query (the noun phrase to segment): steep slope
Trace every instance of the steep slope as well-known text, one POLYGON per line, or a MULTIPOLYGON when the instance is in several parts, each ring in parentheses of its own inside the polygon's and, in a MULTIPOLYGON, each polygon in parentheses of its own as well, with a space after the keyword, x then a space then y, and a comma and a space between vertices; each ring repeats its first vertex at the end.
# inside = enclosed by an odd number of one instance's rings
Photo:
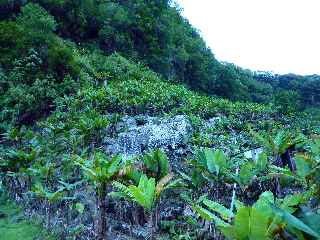
MULTIPOLYGON (((278 198, 279 192, 274 183, 274 176, 297 174, 273 165, 281 156, 284 147, 290 147, 296 139, 295 132, 300 133, 298 147, 307 157, 307 167, 300 161, 298 166, 309 181, 313 176, 307 172, 318 159, 318 140, 308 142, 302 132, 317 139, 319 132, 319 120, 314 111, 296 116, 270 103, 264 104, 232 101, 193 90, 199 89, 236 99, 246 100, 254 95, 258 101, 266 101, 271 93, 268 83, 262 83, 258 91, 250 72, 246 72, 232 65, 218 63, 196 33, 166 1, 32 1, 40 4, 25 4, 29 1, 1 1, 4 20, 0 22, 0 120, 0 180, 11 199, 23 205, 27 216, 42 219, 44 225, 52 232, 56 232, 60 239, 103 239, 107 236, 112 239, 186 238, 191 236, 195 239, 221 237, 221 232, 208 230, 203 226, 195 208, 206 196, 228 205, 234 201, 234 195, 246 205, 256 201, 263 191, 273 191, 278 198), (169 51, 166 44, 161 45, 163 30, 154 31, 169 13, 179 20, 173 22, 170 17, 164 27, 184 28, 169 51), (245 158, 244 153, 258 147, 264 147, 266 151, 257 164, 245 158), (183 70, 173 64, 169 54, 183 58, 183 70), (163 190, 169 187, 176 187, 168 193, 163 190), (118 50, 122 54, 105 55, 118 50), (174 78, 178 78, 171 82, 164 78, 174 78), (119 188, 119 192, 108 193, 119 188), (301 147, 305 141, 307 147, 301 147)), ((307 188, 300 182, 289 181, 289 191, 307 188)), ((285 234, 287 222, 279 222, 279 231, 285 234)), ((316 187, 305 193, 304 198, 310 198, 308 194, 318 194, 316 187)), ((302 180, 301 175, 292 178, 302 180)), ((237 208, 242 206, 237 201, 237 208)))

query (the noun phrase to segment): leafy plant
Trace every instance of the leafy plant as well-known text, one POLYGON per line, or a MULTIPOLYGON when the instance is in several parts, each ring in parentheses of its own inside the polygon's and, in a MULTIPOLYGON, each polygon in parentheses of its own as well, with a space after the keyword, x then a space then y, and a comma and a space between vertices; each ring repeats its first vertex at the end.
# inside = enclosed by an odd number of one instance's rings
POLYGON ((258 157, 256 161, 251 161, 243 163, 240 168, 239 175, 234 177, 237 181, 243 188, 249 186, 254 178, 258 178, 263 173, 265 173, 268 167, 268 156, 263 152, 258 155, 258 157))
POLYGON ((196 203, 193 206, 194 211, 202 218, 215 223, 218 228, 222 231, 225 236, 231 239, 273 239, 277 236, 285 239, 285 236, 291 235, 296 236, 304 233, 319 239, 320 235, 313 230, 302 221, 293 215, 291 214, 296 211, 291 207, 298 205, 302 200, 300 195, 287 197, 281 201, 275 200, 273 194, 270 192, 265 192, 259 196, 259 200, 251 206, 244 206, 241 202, 237 202, 237 211, 235 214, 217 202, 211 201, 205 198, 201 202, 207 207, 205 208, 196 203))
POLYGON ((148 225, 150 232, 150 238, 154 240, 154 232, 156 227, 157 229, 158 221, 157 204, 160 200, 162 192, 169 188, 173 186, 178 182, 172 181, 173 175, 169 174, 160 179, 156 184, 155 178, 149 178, 143 174, 140 178, 139 184, 137 186, 133 185, 126 186, 118 182, 114 182, 113 186, 120 191, 118 192, 112 192, 110 195, 113 197, 117 197, 124 198, 128 200, 133 201, 143 207, 145 211, 149 216, 148 225))
POLYGON ((154 176, 153 177, 158 180, 169 174, 169 161, 167 156, 161 149, 157 149, 143 156, 143 162, 147 170, 151 172, 152 173, 148 175, 154 176))
POLYGON ((213 151, 213 150, 206 148, 197 151, 196 154, 195 159, 191 160, 191 163, 194 169, 193 169, 191 177, 181 172, 180 173, 184 179, 192 183, 193 186, 197 187, 201 185, 207 181, 215 180, 224 178, 225 179, 232 179, 231 168, 230 163, 227 158, 223 151, 219 149, 213 151))
POLYGON ((45 201, 46 210, 47 220, 47 228, 49 228, 49 230, 52 226, 51 222, 52 210, 52 204, 58 201, 63 198, 65 189, 66 188, 62 187, 58 188, 58 190, 54 192, 49 191, 48 189, 44 188, 42 184, 38 182, 38 183, 35 184, 32 191, 37 196, 45 201))
POLYGON ((18 169, 26 168, 31 165, 32 162, 36 159, 37 155, 37 152, 34 148, 30 151, 18 150, 14 148, 10 149, 7 149, 5 153, 5 161, 1 162, 0 165, 0 169, 8 171, 16 172, 20 170, 18 169))
POLYGON ((125 175, 126 171, 126 163, 120 155, 118 155, 108 158, 104 153, 100 152, 96 152, 93 156, 91 160, 87 161, 80 159, 77 164, 80 166, 84 174, 87 178, 93 185, 97 194, 100 215, 99 218, 99 236, 98 238, 102 240, 106 238, 106 230, 107 225, 106 218, 107 204, 106 200, 107 192, 107 186, 114 180, 125 175))

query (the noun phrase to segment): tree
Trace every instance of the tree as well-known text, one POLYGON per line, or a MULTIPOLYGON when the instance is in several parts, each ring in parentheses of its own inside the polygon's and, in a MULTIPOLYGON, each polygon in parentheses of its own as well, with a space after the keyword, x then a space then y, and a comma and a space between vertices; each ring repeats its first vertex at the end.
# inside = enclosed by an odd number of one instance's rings
POLYGON ((47 40, 49 35, 56 30, 57 24, 53 16, 52 16, 43 8, 40 5, 32 3, 30 3, 22 7, 20 16, 17 19, 17 23, 25 30, 29 31, 29 34, 31 34, 34 41, 39 40, 36 38, 40 38, 40 40, 47 40))
POLYGON ((285 114, 291 114, 295 112, 300 109, 301 105, 300 95, 296 92, 291 90, 287 91, 288 90, 284 90, 277 93, 274 97, 274 104, 279 107, 281 112, 285 114))

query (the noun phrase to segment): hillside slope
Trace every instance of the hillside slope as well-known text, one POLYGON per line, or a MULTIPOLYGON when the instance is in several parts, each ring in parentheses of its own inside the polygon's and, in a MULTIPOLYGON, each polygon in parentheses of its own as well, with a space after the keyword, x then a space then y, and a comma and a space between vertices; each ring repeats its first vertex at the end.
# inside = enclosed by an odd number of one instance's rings
POLYGON ((52 0, 48 1, 1 1, 0 44, 0 191, 4 190, 10 199, 23 206, 27 217, 41 219, 45 227, 62 239, 224 239, 224 236, 234 239, 286 239, 286 236, 319 237, 319 228, 307 220, 307 215, 319 220, 318 214, 320 186, 318 172, 313 170, 319 168, 319 114, 315 110, 295 114, 296 105, 289 109, 285 105, 275 106, 271 101, 273 90, 266 84, 254 80, 250 73, 234 66, 217 62, 199 36, 167 1, 77 1, 52 0), (245 100, 256 98, 268 104, 233 101, 221 98, 216 95, 245 100), (175 66, 169 56, 181 57, 182 68, 175 66), (249 226, 249 222, 258 222, 257 227, 238 228, 239 224, 249 226), (178 31, 169 34, 167 28, 178 31), (163 44, 169 39, 173 45, 163 44))
POLYGON ((66 1, 62 0, 44 1, 39 0, 27 1, 5 1, 0 2, 1 21, 10 21, 1 23, 1 56, 0 63, 6 73, 12 69, 14 60, 25 57, 30 48, 37 50, 44 65, 41 70, 60 71, 59 76, 52 76, 60 78, 67 73, 73 76, 77 75, 77 70, 72 65, 71 54, 67 46, 63 46, 50 36, 52 31, 64 39, 69 39, 83 48, 100 49, 108 55, 116 52, 136 62, 142 62, 165 79, 184 84, 195 90, 209 94, 224 97, 232 100, 251 101, 262 103, 268 103, 274 101, 277 105, 290 104, 293 111, 308 106, 318 104, 315 100, 309 101, 307 95, 312 95, 316 100, 319 96, 319 80, 306 83, 297 76, 289 82, 285 81, 281 83, 286 88, 278 89, 272 81, 259 81, 260 77, 256 77, 256 73, 242 69, 231 64, 218 62, 197 31, 182 17, 178 6, 173 6, 172 1, 112 1, 79 0, 66 1), (20 15, 22 7, 30 1, 38 5, 28 5, 23 12, 24 17, 20 15), (283 101, 275 101, 280 93, 283 101), (293 99, 298 98, 302 100, 298 103, 293 99), (38 10, 40 4, 43 9, 38 10))

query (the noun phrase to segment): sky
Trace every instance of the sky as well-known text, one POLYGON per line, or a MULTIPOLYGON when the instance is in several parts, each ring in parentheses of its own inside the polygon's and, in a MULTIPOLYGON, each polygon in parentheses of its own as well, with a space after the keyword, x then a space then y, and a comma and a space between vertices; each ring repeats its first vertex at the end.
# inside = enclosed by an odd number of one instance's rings
POLYGON ((241 67, 253 70, 271 71, 282 74, 289 73, 304 74, 320 74, 320 0, 175 0, 182 9, 182 15, 186 17, 193 26, 198 29, 208 45, 212 50, 218 60, 233 63, 241 67))

